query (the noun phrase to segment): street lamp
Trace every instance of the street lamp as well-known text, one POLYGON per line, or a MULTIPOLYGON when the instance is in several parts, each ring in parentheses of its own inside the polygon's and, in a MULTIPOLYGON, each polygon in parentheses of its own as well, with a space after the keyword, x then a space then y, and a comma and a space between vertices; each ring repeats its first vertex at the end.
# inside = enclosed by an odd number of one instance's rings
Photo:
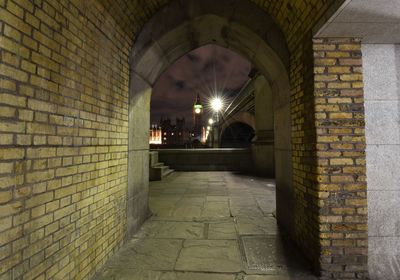
POLYGON ((215 124, 213 119, 210 119, 209 121, 210 125, 215 126, 215 129, 213 129, 212 137, 213 139, 213 147, 219 147, 219 114, 222 109, 223 105, 222 99, 218 97, 216 97, 212 99, 210 104, 213 111, 215 112, 216 116, 216 120, 215 124))
POLYGON ((212 98, 211 105, 212 109, 216 112, 218 112, 222 109, 223 103, 222 105, 222 100, 220 98, 216 97, 213 100, 212 98))
POLYGON ((212 126, 214 123, 214 121, 211 117, 208 121, 208 123, 212 126))

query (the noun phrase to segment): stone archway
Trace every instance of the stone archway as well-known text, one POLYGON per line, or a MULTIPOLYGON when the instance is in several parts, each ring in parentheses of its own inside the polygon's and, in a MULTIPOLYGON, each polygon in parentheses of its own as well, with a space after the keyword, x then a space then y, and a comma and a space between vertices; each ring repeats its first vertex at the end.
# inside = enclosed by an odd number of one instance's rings
POLYGON ((210 1, 196 1, 190 2, 174 1, 158 13, 146 24, 141 33, 137 38, 131 54, 131 68, 129 122, 129 158, 128 207, 135 208, 128 211, 128 228, 130 232, 137 229, 146 216, 147 210, 145 199, 148 189, 148 178, 142 168, 148 165, 148 131, 151 94, 152 88, 157 79, 166 68, 183 55, 192 50, 207 44, 215 44, 232 50, 246 57, 260 72, 265 78, 273 95, 273 112, 274 116, 276 173, 277 185, 278 217, 279 222, 294 236, 294 205, 292 181, 291 123, 290 109, 289 62, 289 53, 284 36, 279 28, 269 16, 253 4, 246 1, 236 1, 233 7, 230 1, 223 0, 217 3, 210 1))

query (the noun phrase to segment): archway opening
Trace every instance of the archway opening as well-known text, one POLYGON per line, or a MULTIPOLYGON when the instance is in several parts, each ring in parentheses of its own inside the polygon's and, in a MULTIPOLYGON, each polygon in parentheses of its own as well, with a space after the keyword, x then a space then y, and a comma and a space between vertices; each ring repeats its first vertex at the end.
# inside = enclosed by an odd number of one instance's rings
POLYGON ((198 2, 185 2, 177 1, 168 6, 148 22, 141 34, 137 39, 132 52, 129 118, 129 156, 128 209, 136 205, 128 219, 128 227, 132 232, 138 229, 148 214, 148 202, 147 198, 149 191, 148 182, 149 148, 150 107, 152 92, 156 82, 162 73, 178 59, 194 49, 210 44, 215 44, 230 49, 247 58, 260 74, 256 78, 253 86, 255 90, 264 92, 262 100, 255 98, 256 107, 268 104, 269 108, 263 108, 269 114, 268 121, 262 121, 261 126, 255 129, 256 133, 255 156, 271 154, 273 168, 272 173, 276 180, 276 212, 270 214, 277 217, 279 224, 293 237, 295 236, 294 213, 294 192, 292 186, 291 118, 290 111, 290 91, 288 69, 289 54, 283 34, 269 16, 247 1, 237 1, 235 9, 230 9, 229 1, 222 1, 217 5, 204 6, 198 2), (266 27, 267 34, 259 28, 260 25, 266 27), (243 17, 247 12, 250 17, 243 17), (226 5, 226 9, 219 8, 226 5))
POLYGON ((244 123, 236 122, 237 123, 230 124, 225 130, 222 134, 221 139, 221 148, 250 148, 252 143, 252 139, 254 138, 255 134, 254 129, 250 126, 244 123))
POLYGON ((217 125, 221 127, 225 124, 223 113, 219 112, 221 116, 219 123, 216 123, 216 113, 213 107, 213 102, 217 97, 221 99, 221 112, 235 99, 248 80, 251 69, 251 63, 245 58, 229 49, 213 44, 209 44, 193 50, 179 58, 166 69, 156 81, 152 90, 150 112, 150 148, 156 150, 169 149, 212 148, 211 138, 213 129, 217 129, 217 125))

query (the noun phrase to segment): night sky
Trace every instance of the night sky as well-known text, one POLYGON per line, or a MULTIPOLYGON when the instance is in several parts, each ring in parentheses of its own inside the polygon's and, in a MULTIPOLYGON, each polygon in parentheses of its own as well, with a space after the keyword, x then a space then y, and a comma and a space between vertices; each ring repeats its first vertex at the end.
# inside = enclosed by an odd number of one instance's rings
MULTIPOLYGON (((213 94, 213 92, 221 92, 229 104, 229 96, 234 96, 248 79, 248 75, 251 69, 251 65, 249 61, 237 54, 227 49, 214 45, 208 45, 197 49, 185 55, 168 68, 166 72, 161 76, 154 87, 151 102, 151 124, 158 124, 161 117, 167 118, 171 118, 174 124, 176 117, 184 117, 189 128, 192 126, 192 107, 197 93, 199 93, 204 106, 207 107, 207 102, 213 94)), ((204 120, 209 119, 209 111, 206 107, 206 113, 204 120)))

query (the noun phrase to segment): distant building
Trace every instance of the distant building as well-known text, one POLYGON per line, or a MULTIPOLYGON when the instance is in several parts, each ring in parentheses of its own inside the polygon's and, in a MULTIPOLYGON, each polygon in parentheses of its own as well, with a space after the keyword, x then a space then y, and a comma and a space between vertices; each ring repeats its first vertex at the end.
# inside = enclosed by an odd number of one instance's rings
POLYGON ((176 118, 175 124, 173 124, 170 118, 161 118, 161 119, 159 124, 153 124, 150 129, 150 139, 149 143, 154 146, 171 147, 193 147, 198 147, 198 144, 202 144, 206 143, 207 133, 203 123, 203 117, 204 109, 200 99, 200 97, 198 93, 193 107, 193 125, 192 129, 186 128, 185 118, 176 118))
POLYGON ((185 126, 185 118, 177 118, 175 124, 172 123, 171 119, 168 118, 166 119, 161 118, 159 125, 152 125, 150 132, 150 144, 156 145, 171 146, 171 147, 178 146, 183 146, 188 143, 190 143, 191 138, 191 134, 189 130, 185 126))
POLYGON ((160 126, 156 125, 152 125, 151 129, 150 130, 150 142, 148 143, 156 145, 161 145, 162 143, 162 130, 160 126))

